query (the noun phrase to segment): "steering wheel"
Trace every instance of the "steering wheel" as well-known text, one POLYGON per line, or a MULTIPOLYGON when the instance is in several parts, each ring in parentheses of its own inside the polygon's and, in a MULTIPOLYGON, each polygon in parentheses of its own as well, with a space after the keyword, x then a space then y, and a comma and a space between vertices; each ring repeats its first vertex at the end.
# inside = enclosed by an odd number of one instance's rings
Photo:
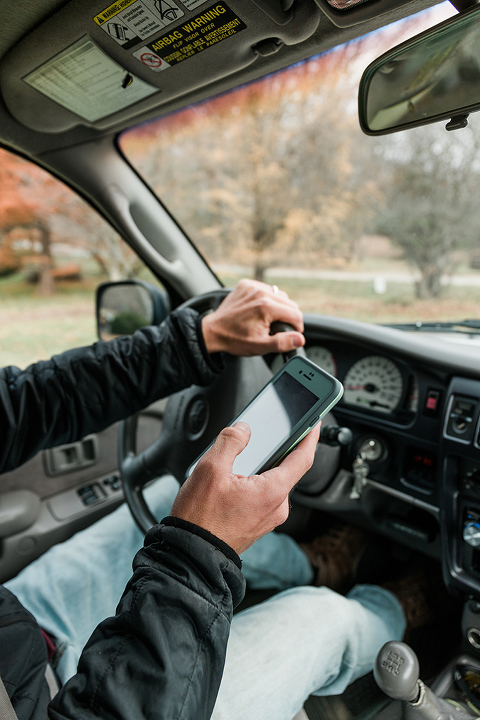
MULTIPOLYGON (((237 357, 226 355, 226 369, 207 387, 193 386, 171 395, 167 403, 159 437, 141 453, 136 452, 137 414, 119 424, 119 465, 126 501, 139 528, 145 533, 158 521, 147 506, 142 490, 147 483, 167 473, 172 474, 180 483, 184 482, 187 469, 199 455, 264 386, 273 375, 263 357, 237 357)), ((322 452, 317 454, 315 461, 316 471, 312 468, 313 481, 318 485, 319 467, 327 472, 320 473, 326 484, 333 475, 338 463, 338 448, 322 447, 322 452)), ((201 313, 216 309, 229 292, 226 288, 191 298, 182 304, 180 308, 192 308, 201 313)), ((277 322, 272 324, 272 332, 286 331, 292 328, 284 323, 277 322)), ((285 361, 295 354, 304 354, 304 349, 300 348, 284 355, 285 361)))
MULTIPOLYGON (((145 533, 158 521, 149 510, 143 495, 143 488, 150 481, 170 472, 181 484, 184 480, 186 471, 191 464, 219 433, 245 406, 271 378, 272 372, 262 357, 235 357, 226 355, 226 369, 208 387, 192 386, 170 396, 164 413, 161 432, 158 438, 140 454, 136 453, 136 434, 138 414, 120 423, 119 434, 119 466, 126 500, 138 526, 145 533)), ((230 291, 223 289, 192 298, 182 304, 180 308, 192 308, 201 313, 216 309, 230 291)))

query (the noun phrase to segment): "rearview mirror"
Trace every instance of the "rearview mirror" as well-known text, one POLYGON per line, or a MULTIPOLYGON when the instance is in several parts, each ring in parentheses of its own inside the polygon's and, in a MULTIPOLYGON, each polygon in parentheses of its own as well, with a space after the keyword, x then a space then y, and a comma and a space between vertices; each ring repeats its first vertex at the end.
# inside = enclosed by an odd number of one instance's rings
POLYGON ((150 325, 158 325, 166 318, 169 312, 169 304, 167 294, 154 286, 138 280, 124 280, 126 281, 103 283, 97 289, 97 300, 96 307, 98 336, 100 340, 109 340, 124 335, 130 335, 140 328, 150 325))
POLYGON ((446 129, 451 130, 466 126, 468 114, 480 109, 480 8, 476 8, 454 17, 390 50, 372 63, 365 71, 360 82, 359 101, 359 116, 362 129, 368 135, 385 134, 446 119, 451 120, 446 129))

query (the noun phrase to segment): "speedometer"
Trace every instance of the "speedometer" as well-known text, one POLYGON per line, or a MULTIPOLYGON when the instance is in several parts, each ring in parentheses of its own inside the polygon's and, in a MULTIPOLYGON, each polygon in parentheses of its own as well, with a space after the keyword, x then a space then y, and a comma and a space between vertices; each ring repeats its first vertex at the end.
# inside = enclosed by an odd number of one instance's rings
POLYGON ((390 413, 396 409, 401 401, 403 390, 403 380, 400 370, 394 362, 384 356, 366 356, 354 363, 347 373, 344 379, 345 392, 343 399, 345 403, 374 410, 379 412, 390 413))

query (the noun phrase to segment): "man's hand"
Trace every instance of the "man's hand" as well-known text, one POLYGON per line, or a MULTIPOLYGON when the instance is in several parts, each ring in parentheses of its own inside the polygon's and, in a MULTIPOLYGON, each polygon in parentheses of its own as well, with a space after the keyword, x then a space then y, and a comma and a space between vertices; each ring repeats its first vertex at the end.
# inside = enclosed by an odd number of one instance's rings
POLYGON ((206 346, 209 353, 224 351, 234 355, 248 356, 265 354, 269 352, 287 352, 304 345, 305 341, 303 334, 303 316, 297 304, 289 298, 285 292, 280 291, 274 293, 271 285, 252 280, 243 279, 239 282, 234 290, 225 298, 216 311, 205 316, 202 320, 202 329, 206 346), (281 321, 292 325, 295 331, 278 333, 270 336, 270 326, 275 321, 281 321))
POLYGON ((289 513, 288 495, 291 490, 312 465, 320 429, 319 423, 278 466, 261 474, 247 477, 231 473, 234 459, 246 446, 250 437, 250 428, 246 423, 240 422, 235 425, 224 429, 218 436, 214 444, 198 463, 193 472, 181 488, 171 510, 171 515, 193 523, 207 530, 225 542, 239 554, 243 552, 258 539, 285 521, 289 513))

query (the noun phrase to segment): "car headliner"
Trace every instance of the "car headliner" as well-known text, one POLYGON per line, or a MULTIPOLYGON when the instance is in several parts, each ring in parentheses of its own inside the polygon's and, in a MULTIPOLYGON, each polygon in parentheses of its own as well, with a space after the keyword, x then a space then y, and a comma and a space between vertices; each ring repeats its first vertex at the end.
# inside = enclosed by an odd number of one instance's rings
MULTIPOLYGON (((246 31, 213 46, 164 72, 152 72, 106 34, 92 20, 95 14, 105 9, 111 3, 100 0, 37 0, 27 3, 14 3, 0 0, 2 12, 0 28, 0 143, 41 161, 42 154, 81 143, 112 136, 129 126, 159 116, 229 89, 311 56, 435 4, 430 0, 415 0, 385 12, 396 0, 373 0, 365 5, 367 14, 373 8, 376 16, 349 27, 338 28, 312 0, 294 0, 291 20, 279 25, 258 7, 263 4, 279 8, 282 3, 268 0, 228 0, 227 5, 246 23, 246 31), (25 75, 87 34, 109 55, 129 72, 158 87, 160 91, 141 101, 96 123, 87 123, 30 87, 23 80, 25 75), (269 56, 253 51, 251 45, 262 48, 273 36, 283 41, 278 50, 269 56)), ((207 3, 197 8, 196 14, 211 6, 207 3)), ((361 6, 356 13, 361 16, 363 11, 361 6)))

